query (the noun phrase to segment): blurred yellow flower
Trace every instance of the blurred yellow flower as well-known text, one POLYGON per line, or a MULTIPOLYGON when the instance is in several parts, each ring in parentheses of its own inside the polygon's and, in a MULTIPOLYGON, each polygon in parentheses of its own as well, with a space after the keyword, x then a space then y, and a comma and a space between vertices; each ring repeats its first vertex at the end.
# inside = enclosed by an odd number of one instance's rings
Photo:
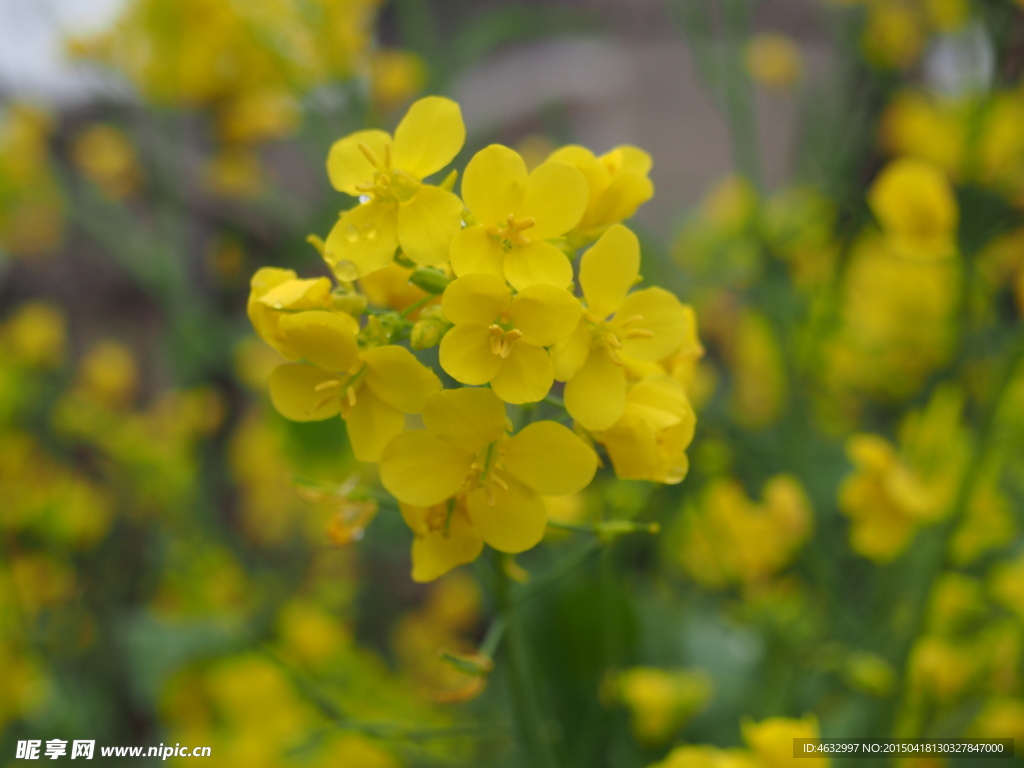
POLYGON ((141 182, 141 172, 134 148, 125 134, 113 125, 97 124, 88 128, 76 136, 72 145, 72 158, 79 169, 109 197, 119 199, 134 193, 141 182))
POLYGON ((615 690, 616 697, 630 710, 632 731, 638 742, 645 746, 658 746, 670 741, 691 716, 705 707, 711 697, 712 687, 709 677, 700 671, 658 669, 653 667, 633 667, 618 673, 611 683, 615 690))
POLYGON ((777 89, 786 89, 801 79, 803 67, 801 56, 798 48, 788 37, 778 34, 765 33, 753 36, 747 44, 745 58, 747 70, 753 79, 766 86, 777 89))
POLYGON ((776 717, 757 722, 747 719, 742 722, 743 737, 757 761, 766 768, 787 768, 791 766, 807 766, 807 768, 826 768, 829 764, 828 758, 820 756, 793 758, 794 738, 820 738, 820 733, 817 720, 814 716, 806 716, 801 719, 791 719, 776 717))
POLYGON ((935 167, 916 159, 902 158, 893 161, 883 169, 869 190, 868 201, 885 235, 890 238, 895 254, 907 258, 936 258, 954 255, 956 251, 956 237, 959 215, 959 207, 948 179, 935 167))

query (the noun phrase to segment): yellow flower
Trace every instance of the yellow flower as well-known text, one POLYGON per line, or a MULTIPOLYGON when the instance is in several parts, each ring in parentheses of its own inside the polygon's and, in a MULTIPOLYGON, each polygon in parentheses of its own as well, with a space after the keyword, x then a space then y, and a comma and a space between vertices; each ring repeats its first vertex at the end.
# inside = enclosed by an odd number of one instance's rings
POLYGON ((639 148, 629 145, 619 146, 597 158, 590 150, 578 145, 570 145, 558 149, 549 156, 547 160, 567 163, 577 168, 585 177, 588 189, 588 203, 581 220, 567 235, 571 245, 576 249, 594 241, 612 224, 619 223, 631 217, 641 205, 653 196, 654 188, 648 176, 652 163, 650 155, 639 148))
POLYGON ((454 324, 440 342, 440 364, 445 371, 459 382, 471 385, 490 384, 495 393, 505 402, 519 404, 539 401, 547 395, 554 381, 554 369, 549 353, 545 348, 567 339, 577 326, 582 310, 579 301, 565 289, 543 284, 530 285, 513 296, 503 279, 489 274, 470 274, 455 280, 446 288, 442 302, 442 309, 448 321, 454 324))
POLYGON ((519 290, 540 282, 565 289, 572 283, 572 266, 565 253, 548 241, 566 234, 579 222, 587 206, 587 184, 582 174, 575 168, 562 162, 547 161, 528 174, 523 158, 512 149, 499 145, 490 145, 476 154, 466 166, 461 188, 465 205, 478 223, 459 232, 452 242, 450 256, 453 269, 458 276, 474 273, 484 273, 502 277, 519 290))
POLYGON ((606 448, 616 474, 621 479, 649 480, 669 484, 679 483, 686 476, 689 464, 685 451, 693 439, 696 420, 695 415, 681 383, 666 375, 648 377, 633 385, 627 393, 625 410, 621 418, 608 430, 593 433, 592 437, 606 448))
POLYGON ((959 215, 957 202, 949 181, 939 170, 925 162, 909 158, 893 160, 878 176, 868 193, 868 201, 885 234, 889 236, 898 255, 910 258, 936 258, 952 255, 956 248, 955 240, 959 215))
POLYGON ((670 752, 664 761, 651 766, 650 768, 761 768, 760 764, 744 751, 739 749, 722 749, 712 746, 698 745, 679 747, 670 752))
POLYGON ((950 176, 955 176, 961 173, 965 155, 969 144, 967 121, 958 106, 939 101, 924 94, 913 91, 905 91, 896 95, 890 102, 883 115, 880 127, 883 146, 892 154, 916 157, 933 165, 950 176))
POLYGON ((130 194, 138 187, 140 180, 139 166, 135 151, 128 139, 121 131, 111 125, 93 125, 74 138, 72 150, 73 160, 86 176, 96 183, 107 196, 117 199, 130 194))
POLYGON ((336 142, 331 148, 326 165, 333 188, 365 201, 340 216, 325 242, 325 259, 342 279, 351 280, 387 266, 400 246, 405 256, 421 265, 441 264, 447 259, 450 243, 461 227, 462 204, 455 195, 439 187, 423 184, 422 180, 447 166, 461 149, 465 139, 465 130, 459 106, 451 100, 439 97, 427 97, 414 102, 393 135, 381 130, 365 130, 354 133, 336 142))
POLYGON ((64 359, 66 343, 66 320, 62 311, 57 305, 40 301, 23 303, 0 328, 0 351, 5 355, 9 355, 16 361, 33 367, 48 368, 58 367, 64 359))
POLYGON ((805 765, 809 768, 825 768, 829 763, 828 759, 823 757, 802 757, 798 759, 793 757, 793 740, 797 738, 819 738, 820 734, 816 717, 807 716, 802 719, 772 718, 756 723, 746 719, 742 724, 743 736, 759 763, 768 768, 778 768, 805 765))
POLYGON ((923 20, 917 10, 901 0, 883 0, 870 4, 867 22, 864 28, 862 43, 865 56, 873 65, 883 69, 901 69, 907 67, 915 61, 924 47, 925 35, 923 20))
POLYGON ((272 372, 269 382, 271 401, 281 414, 294 421, 318 421, 340 414, 345 419, 354 455, 361 461, 377 461, 388 442, 405 427, 405 414, 419 413, 427 396, 441 387, 438 378, 406 349, 392 345, 360 350, 357 340, 358 326, 349 316, 315 310, 282 316, 279 325, 283 352, 292 359, 305 359, 308 363, 281 365, 272 372))
POLYGON ((635 667, 622 671, 616 679, 619 697, 631 711, 631 728, 637 740, 644 745, 655 746, 671 739, 690 717, 706 705, 711 695, 711 684, 706 674, 684 670, 666 670, 648 667, 635 667))
POLYGON ((849 438, 846 451, 857 470, 843 481, 839 493, 840 510, 852 520, 850 535, 852 549, 876 562, 889 562, 905 549, 918 525, 935 519, 942 511, 934 495, 919 475, 902 461, 891 444, 883 438, 867 434, 859 434, 849 438))
POLYGON ((421 91, 426 83, 428 76, 427 65, 421 57, 412 52, 394 49, 378 49, 371 54, 370 65, 370 82, 374 102, 384 109, 388 110, 400 105, 407 99, 421 91))
POLYGON ((420 507, 400 503, 401 514, 415 535, 412 550, 412 577, 415 582, 426 582, 433 581, 459 565, 472 562, 480 555, 484 541, 475 529, 469 515, 466 496, 461 494, 428 507, 420 507))
POLYGON ((543 538, 547 516, 542 496, 559 496, 578 492, 588 485, 596 471, 597 459, 592 449, 565 427, 550 421, 533 422, 514 436, 508 436, 504 404, 491 390, 467 388, 432 394, 423 405, 423 419, 426 429, 403 432, 388 445, 380 461, 381 480, 385 488, 403 504, 428 508, 465 493, 465 509, 479 536, 494 549, 514 553, 530 549, 543 538))
POLYGON ((693 318, 674 295, 663 289, 655 287, 628 293, 639 277, 640 249, 636 236, 623 225, 613 225, 581 259, 579 278, 587 308, 571 338, 552 349, 556 379, 567 382, 564 392, 566 408, 576 421, 588 430, 600 431, 612 427, 625 413, 627 388, 626 369, 620 354, 642 361, 654 361, 670 356, 693 334, 687 323, 693 318))
POLYGON ((802 76, 802 63, 799 50, 789 38, 778 34, 761 34, 753 37, 747 45, 745 58, 747 69, 753 79, 771 88, 784 89, 792 85, 802 76))
POLYGON ((293 270, 265 267, 257 271, 251 279, 251 288, 247 306, 247 313, 254 328, 263 340, 278 351, 287 356, 279 326, 280 321, 290 313, 301 310, 328 309, 331 305, 331 281, 325 277, 306 279, 299 279, 293 270))

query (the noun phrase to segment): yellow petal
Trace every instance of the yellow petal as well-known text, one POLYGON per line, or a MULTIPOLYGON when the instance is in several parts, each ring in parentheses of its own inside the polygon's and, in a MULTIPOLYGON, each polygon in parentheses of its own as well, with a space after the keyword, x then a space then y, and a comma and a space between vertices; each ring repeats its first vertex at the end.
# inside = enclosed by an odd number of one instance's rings
POLYGON ((342 215, 331 230, 325 242, 324 259, 340 279, 350 281, 383 268, 391 263, 398 245, 397 220, 397 204, 370 202, 359 205, 342 215))
POLYGON ((453 239, 460 230, 462 222, 462 204, 458 197, 451 193, 436 187, 425 185, 420 187, 412 200, 399 207, 397 220, 398 238, 404 254, 418 264, 428 266, 447 262, 453 239))
POLYGON ((567 290, 550 285, 536 284, 525 288, 517 294, 510 304, 509 313, 514 326, 523 333, 523 341, 539 346, 548 347, 568 339, 578 326, 582 312, 580 302, 567 290))
POLYGON ((430 396, 424 405, 423 420, 428 430, 435 435, 474 454, 482 448, 499 439, 507 430, 505 405, 490 389, 464 389, 448 390, 430 396))
POLYGON ((454 101, 443 97, 429 96, 418 100, 412 104, 395 132, 392 162, 392 168, 404 170, 420 180, 446 167, 462 149, 466 134, 460 108, 454 101))
POLYGON ((497 321, 500 316, 509 310, 511 293, 504 280, 499 276, 482 273, 471 273, 453 281, 446 287, 442 300, 442 309, 446 318, 454 324, 468 324, 489 325, 497 321))
POLYGON ((655 432, 636 414, 627 413, 610 429, 595 435, 595 439, 605 446, 617 477, 627 480, 658 480, 660 464, 655 432))
POLYGON ((619 334, 625 355, 641 360, 656 360, 666 357, 678 349, 693 333, 690 323, 693 319, 675 295, 661 288, 653 287, 629 295, 621 304, 615 318, 615 324, 630 323, 619 334), (651 337, 631 336, 630 331, 650 332, 651 337), (641 319, 630 322, 635 316, 641 319))
POLYGON ((541 495, 558 496, 576 493, 589 485, 597 470, 597 457, 594 451, 569 429, 552 421, 541 421, 530 424, 509 440, 501 463, 512 476, 541 495))
POLYGON ((638 415, 655 430, 664 429, 682 423, 691 423, 691 431, 695 421, 693 410, 682 384, 671 376, 655 375, 634 384, 627 394, 627 410, 638 415))
POLYGON ((471 324, 453 326, 442 339, 439 351, 439 361, 444 371, 461 383, 471 385, 481 385, 490 382, 499 370, 502 359, 492 352, 490 344, 491 335, 487 326, 471 324))
POLYGON ((456 234, 452 241, 449 255, 453 271, 459 276, 478 273, 494 275, 504 280, 503 262, 505 257, 500 246, 494 239, 487 235, 482 226, 473 226, 462 230, 456 234))
POLYGON ((620 222, 633 216, 638 208, 654 195, 654 184, 645 176, 635 173, 619 173, 601 196, 589 210, 586 218, 594 225, 600 225, 620 222))
POLYGON ((498 490, 492 495, 482 488, 468 494, 467 503, 470 517, 476 530, 487 544, 501 552, 516 553, 532 548, 542 540, 547 522, 547 513, 541 498, 534 492, 510 478, 507 491, 498 490))
POLYGON ((640 246, 636 235, 623 225, 616 225, 609 228, 581 258, 579 280, 591 314, 602 320, 613 314, 621 304, 639 276, 640 260, 640 246))
POLYGON ((556 247, 546 242, 538 240, 524 246, 513 247, 504 257, 504 277, 518 290, 522 290, 531 285, 546 284, 565 289, 572 283, 572 266, 566 255, 556 247))
POLYGON ((463 199, 468 209, 480 223, 486 226, 505 224, 509 215, 514 213, 522 201, 528 176, 525 163, 519 154, 505 146, 493 144, 477 152, 466 166, 461 188, 463 199))
POLYGON ((650 154, 640 148, 630 145, 621 145, 614 148, 600 158, 601 162, 618 173, 633 173, 647 176, 652 167, 652 159, 650 154))
POLYGON ((372 182, 376 170, 359 146, 364 143, 382 164, 385 160, 385 146, 391 142, 391 136, 382 130, 366 130, 354 133, 335 142, 329 151, 327 163, 328 174, 333 187, 337 190, 353 196, 358 196, 362 193, 355 186, 372 182))
POLYGON ((380 400, 404 413, 421 413, 426 397, 441 390, 441 383, 437 376, 417 359, 408 349, 394 345, 387 345, 365 351, 361 356, 367 367, 365 383, 380 400))
POLYGON ((555 161, 548 161, 537 167, 528 177, 521 204, 515 212, 516 219, 534 218, 535 225, 527 231, 529 238, 541 240, 560 236, 574 227, 580 220, 586 208, 588 197, 587 183, 580 171, 570 165, 555 161))
POLYGON ((417 506, 426 507, 441 503, 455 494, 463 484, 473 459, 473 453, 450 443, 427 431, 414 430, 398 434, 384 449, 379 465, 381 481, 386 490, 401 502, 417 506))
POLYGON ((405 428, 405 418, 401 411, 379 399, 370 389, 364 386, 359 390, 355 404, 349 410, 345 417, 349 439, 356 460, 367 462, 378 462, 386 446, 405 428))
POLYGON ((288 358, 303 359, 314 365, 334 373, 345 372, 358 360, 357 327, 350 316, 315 310, 285 315, 278 321, 283 347, 289 353, 288 358))
POLYGON ((555 378, 560 381, 567 381, 573 378, 585 363, 589 354, 593 340, 593 334, 586 322, 581 320, 571 335, 567 340, 556 345, 551 351, 554 368, 555 378))
POLYGON ((492 389, 498 397, 506 403, 515 404, 538 402, 548 394, 554 381, 553 366, 547 351, 540 347, 521 342, 515 343, 509 356, 503 359, 495 356, 500 362, 499 368, 490 381, 492 389))
POLYGON ((611 182, 611 175, 607 166, 603 163, 588 149, 578 145, 567 145, 553 152, 546 160, 562 162, 573 166, 583 174, 587 182, 591 205, 595 195, 604 190, 611 182))
POLYGON ((304 364, 288 364, 279 366, 272 371, 268 381, 270 398, 276 410, 287 419, 298 422, 319 421, 338 415, 341 409, 340 399, 336 398, 324 399, 323 393, 316 390, 317 385, 338 378, 333 374, 313 366, 304 364))
POLYGON ((587 430, 601 430, 609 428, 620 418, 625 409, 626 397, 626 379, 624 367, 615 362, 604 347, 597 346, 592 349, 585 363, 571 380, 567 382, 564 392, 564 401, 569 414, 587 430))
POLYGON ((438 512, 437 507, 428 509, 401 505, 403 517, 416 534, 412 548, 412 577, 414 581, 421 582, 433 581, 459 565, 470 563, 479 556, 483 548, 483 540, 476 531, 466 511, 457 507, 447 516, 447 510, 441 510, 446 516, 447 525, 443 528, 432 530, 426 525, 425 516, 438 512))

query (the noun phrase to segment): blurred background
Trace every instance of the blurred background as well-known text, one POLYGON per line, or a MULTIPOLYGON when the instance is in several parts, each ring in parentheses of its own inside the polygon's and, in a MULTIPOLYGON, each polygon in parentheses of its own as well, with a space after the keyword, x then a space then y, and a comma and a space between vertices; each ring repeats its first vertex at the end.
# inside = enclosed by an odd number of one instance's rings
MULTIPOLYGON (((290 423, 269 408, 265 380, 279 357, 254 336, 245 311, 252 273, 271 264, 309 277, 328 273, 307 235, 325 235, 348 200, 330 188, 324 165, 331 142, 367 125, 391 129, 417 95, 439 93, 459 101, 470 134, 457 167, 491 141, 515 147, 532 166, 567 142, 602 153, 627 143, 650 152, 655 195, 630 223, 642 239, 644 277, 694 306, 706 355, 680 376, 699 415, 687 479, 671 486, 606 477, 550 514, 571 526, 598 519, 658 522, 661 534, 611 537, 559 530, 517 562, 540 721, 561 766, 785 766, 795 736, 1024 738, 1023 376, 1024 236, 1024 8, 1012 0, 494 0, 0 0, 0 765, 16 765, 19 741, 95 739, 98 745, 211 745, 210 766, 535 766, 517 731, 486 567, 463 568, 427 586, 409 580, 409 532, 350 453, 342 422, 290 423)), ((905 766, 973 765, 972 759, 908 755, 905 766)))

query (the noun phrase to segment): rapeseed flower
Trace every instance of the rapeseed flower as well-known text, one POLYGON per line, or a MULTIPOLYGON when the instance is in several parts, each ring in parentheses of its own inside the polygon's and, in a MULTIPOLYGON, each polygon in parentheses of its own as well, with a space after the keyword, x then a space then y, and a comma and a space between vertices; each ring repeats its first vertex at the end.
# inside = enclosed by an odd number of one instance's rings
POLYGON ((359 348, 357 323, 346 315, 315 310, 283 316, 279 323, 281 346, 287 357, 308 362, 281 365, 272 372, 269 381, 271 400, 281 414, 294 421, 317 421, 340 415, 345 419, 354 454, 361 461, 377 461, 388 441, 405 427, 405 414, 419 413, 426 397, 441 387, 438 378, 405 348, 389 345, 366 349, 359 348))
POLYGON ((459 507, 458 497, 464 494, 467 517, 483 541, 497 550, 514 553, 533 548, 543 537, 547 519, 543 497, 576 493, 588 485, 596 472, 597 458, 595 452, 567 428, 550 421, 536 421, 510 437, 504 404, 491 390, 467 388, 436 393, 425 399, 422 415, 426 429, 407 431, 392 439, 380 459, 381 480, 385 488, 403 504, 428 509, 455 499, 445 510, 453 519, 459 507))
POLYGON ((565 404, 568 411, 583 428, 599 431, 611 428, 626 410, 627 376, 623 356, 643 361, 653 361, 668 357, 681 347, 691 333, 688 329, 689 314, 676 297, 664 289, 653 287, 630 293, 630 288, 639 280, 640 250, 636 236, 623 225, 614 225, 582 256, 579 277, 586 308, 572 336, 554 347, 555 378, 565 382, 565 404))
POLYGON ((868 193, 869 203, 885 234, 889 237, 896 254, 908 258, 938 258, 953 255, 956 249, 956 236, 959 214, 957 202, 948 179, 936 168, 920 160, 902 158, 893 161, 881 172, 868 193))
POLYGON ((621 418, 607 430, 592 433, 593 439, 604 446, 607 451, 616 475, 622 479, 647 480, 669 484, 680 483, 688 472, 689 462, 685 452, 694 436, 696 417, 682 384, 668 375, 654 375, 637 382, 627 391, 625 408, 621 418))
POLYGON ((476 223, 459 232, 452 242, 450 255, 453 271, 459 276, 476 273, 490 274, 506 279, 517 291, 540 282, 566 289, 572 282, 572 267, 567 255, 549 240, 563 236, 579 223, 588 203, 587 181, 576 168, 563 162, 548 160, 529 173, 522 157, 510 148, 495 144, 482 149, 468 162, 460 189, 466 206, 476 223))
POLYGON ((458 197, 441 187, 424 184, 422 180, 446 167, 461 149, 465 138, 465 130, 459 106, 451 100, 439 97, 427 97, 414 102, 393 135, 381 130, 359 131, 337 141, 331 148, 327 163, 330 180, 335 189, 362 200, 361 204, 342 214, 326 239, 324 258, 341 279, 350 280, 387 267, 399 246, 406 257, 421 265, 440 264, 447 260, 449 245, 461 226, 462 204, 458 197))
POLYGON ((547 160, 567 163, 577 168, 587 181, 588 201, 582 219, 565 235, 572 248, 577 249, 593 242, 610 226, 630 218, 642 204, 654 195, 654 186, 648 177, 652 164, 651 156, 639 148, 629 145, 621 145, 598 157, 589 149, 576 145, 567 145, 556 150, 548 156, 547 160))
POLYGON ((554 366, 546 349, 568 338, 578 324, 582 311, 579 301, 565 289, 543 284, 530 285, 514 295, 501 278, 488 274, 470 274, 453 281, 444 292, 442 309, 448 321, 455 325, 444 335, 440 345, 440 364, 445 371, 459 382, 471 385, 490 384, 495 393, 506 403, 520 404, 539 401, 547 395, 554 381, 554 366))

